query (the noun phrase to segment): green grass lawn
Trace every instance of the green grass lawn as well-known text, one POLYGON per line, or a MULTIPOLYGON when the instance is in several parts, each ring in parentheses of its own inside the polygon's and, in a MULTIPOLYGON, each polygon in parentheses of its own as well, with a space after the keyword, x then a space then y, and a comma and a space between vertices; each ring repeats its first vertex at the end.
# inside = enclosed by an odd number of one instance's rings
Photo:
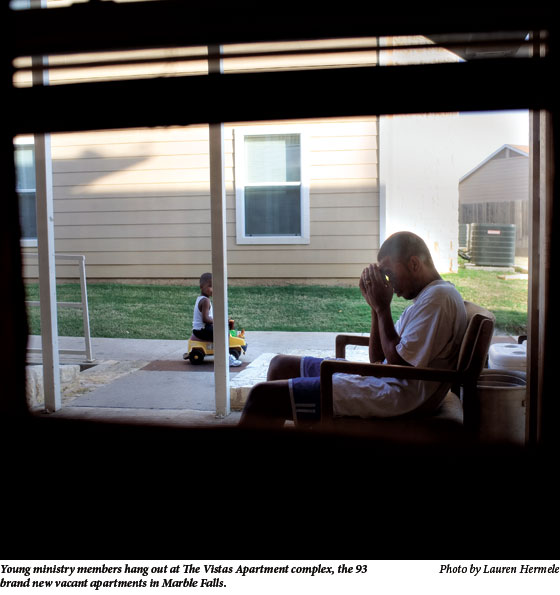
MULTIPOLYGON (((369 332, 370 312, 357 287, 306 286, 291 285, 279 287, 269 286, 229 287, 229 315, 236 320, 236 328, 251 331, 271 330, 288 331, 369 332)), ((186 339, 190 334, 194 303, 199 292, 197 287, 105 284, 90 283, 88 289, 91 333, 93 337, 167 339, 186 339)), ((452 281, 464 298, 487 308, 496 315, 498 329, 515 335, 526 334, 527 320, 527 295, 528 285, 526 280, 501 280, 496 272, 460 268, 458 273, 444 275, 445 280, 452 281)), ((81 310, 59 309, 59 336, 83 336, 81 310)), ((57 301, 80 301, 80 284, 63 284, 57 286, 57 301)), ((39 308, 30 307, 30 334, 40 334, 39 308)), ((392 304, 393 316, 395 320, 410 302, 395 297, 392 304)), ((33 284, 27 286, 29 299, 38 299, 38 286, 33 284)))

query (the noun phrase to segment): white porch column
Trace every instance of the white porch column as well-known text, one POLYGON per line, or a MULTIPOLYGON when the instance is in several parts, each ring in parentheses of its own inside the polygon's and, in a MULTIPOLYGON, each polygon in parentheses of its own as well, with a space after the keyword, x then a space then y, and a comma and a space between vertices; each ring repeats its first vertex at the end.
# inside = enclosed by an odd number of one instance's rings
POLYGON ((61 405, 57 313, 56 279, 54 233, 54 218, 52 192, 52 166, 50 154, 50 135, 35 135, 36 204, 38 245, 38 256, 42 350, 44 394, 45 408, 49 413, 60 409, 61 405))
MULTIPOLYGON (((210 186, 211 210, 211 232, 213 292, 214 328, 214 364, 216 416, 224 417, 230 414, 229 370, 229 338, 228 315, 227 276, 226 204, 225 197, 224 152, 223 142, 224 130, 223 123, 209 124, 210 186)), ((222 74, 221 46, 208 46, 209 58, 209 75, 222 74)))
MULTIPOLYGON (((34 138, 35 150, 36 200, 40 302, 44 395, 45 410, 53 412, 61 408, 58 331, 57 320, 56 274, 55 261, 53 193, 52 188, 52 168, 50 134, 36 134, 34 138)), ((48 85, 47 73, 41 69, 46 63, 46 57, 32 57, 32 65, 37 68, 32 75, 33 85, 48 85)), ((31 0, 37 7, 41 6, 43 0, 31 0)))

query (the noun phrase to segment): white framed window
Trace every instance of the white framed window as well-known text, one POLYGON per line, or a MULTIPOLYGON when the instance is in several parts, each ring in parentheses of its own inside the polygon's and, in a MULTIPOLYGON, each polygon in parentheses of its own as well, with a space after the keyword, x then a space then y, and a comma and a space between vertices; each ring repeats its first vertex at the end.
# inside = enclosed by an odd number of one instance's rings
POLYGON ((33 137, 20 137, 15 139, 14 148, 14 155, 16 170, 16 191, 18 195, 21 232, 21 246, 37 247, 36 191, 35 166, 35 150, 33 137))
POLYGON ((234 130, 234 151, 236 202, 236 232, 238 244, 308 244, 310 240, 309 205, 309 169, 305 134, 302 127, 274 126, 239 127, 234 130))

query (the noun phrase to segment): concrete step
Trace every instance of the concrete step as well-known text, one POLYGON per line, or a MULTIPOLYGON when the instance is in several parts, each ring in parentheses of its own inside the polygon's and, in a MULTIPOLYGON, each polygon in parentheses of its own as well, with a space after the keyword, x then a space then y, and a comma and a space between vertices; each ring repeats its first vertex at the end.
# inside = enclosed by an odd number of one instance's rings
POLYGON ((277 353, 263 353, 255 359, 242 371, 230 378, 230 406, 233 411, 241 411, 251 388, 256 384, 266 381, 269 364, 271 360, 277 353))
MULTIPOLYGON (((28 365, 26 368, 26 393, 27 403, 30 410, 36 410, 44 407, 44 396, 43 365, 28 365)), ((59 365, 60 373, 60 378, 61 394, 63 395, 67 392, 75 391, 79 386, 80 364, 59 365)))

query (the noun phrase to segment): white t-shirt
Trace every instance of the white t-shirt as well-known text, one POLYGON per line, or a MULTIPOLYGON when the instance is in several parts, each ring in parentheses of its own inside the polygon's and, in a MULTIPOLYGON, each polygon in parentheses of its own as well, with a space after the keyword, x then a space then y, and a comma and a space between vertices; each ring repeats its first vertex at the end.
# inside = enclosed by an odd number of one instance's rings
MULTIPOLYGON (((405 310, 394 326, 401 339, 395 350, 409 364, 418 367, 452 369, 456 367, 460 346, 466 329, 467 319, 463 298, 452 284, 443 280, 436 280, 425 287, 405 310)), ((333 374, 333 407, 335 416, 390 417, 410 412, 416 409, 429 398, 433 396, 434 408, 444 398, 450 387, 449 383, 429 382, 425 381, 369 377, 345 374, 333 374)))

